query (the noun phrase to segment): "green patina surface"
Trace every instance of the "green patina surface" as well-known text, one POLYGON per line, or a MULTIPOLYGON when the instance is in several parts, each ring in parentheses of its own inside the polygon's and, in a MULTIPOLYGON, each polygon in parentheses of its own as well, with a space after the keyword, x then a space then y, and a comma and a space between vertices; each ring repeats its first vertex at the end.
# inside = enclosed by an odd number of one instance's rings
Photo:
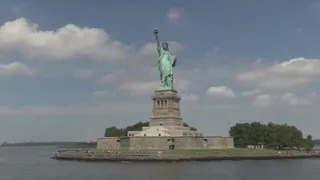
POLYGON ((161 86, 158 88, 157 89, 158 91, 165 90, 173 90, 174 88, 174 79, 173 68, 175 67, 177 58, 175 54, 169 49, 169 44, 166 42, 160 42, 158 35, 158 30, 156 29, 155 28, 154 33, 157 43, 158 61, 158 69, 160 73, 161 86))

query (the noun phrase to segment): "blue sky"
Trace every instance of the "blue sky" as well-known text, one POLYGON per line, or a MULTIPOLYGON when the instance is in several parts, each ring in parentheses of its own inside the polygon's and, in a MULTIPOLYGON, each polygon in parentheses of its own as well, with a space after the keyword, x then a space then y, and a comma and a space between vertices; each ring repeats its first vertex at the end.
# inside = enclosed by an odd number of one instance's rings
POLYGON ((137 0, 133 3, 129 1, 84 1, 2 0, 0 9, 0 141, 18 142, 16 141, 93 140, 102 136, 106 127, 116 125, 121 127, 149 119, 151 114, 151 96, 154 90, 159 84, 159 76, 156 67, 156 53, 153 30, 156 26, 159 30, 160 39, 169 42, 171 49, 179 56, 176 70, 176 85, 182 98, 181 109, 184 120, 208 135, 227 135, 228 126, 238 122, 256 121, 294 124, 305 133, 319 139, 319 91, 320 63, 318 44, 320 40, 319 31, 320 1, 268 1, 204 0, 199 3, 187 0, 157 1, 137 0))

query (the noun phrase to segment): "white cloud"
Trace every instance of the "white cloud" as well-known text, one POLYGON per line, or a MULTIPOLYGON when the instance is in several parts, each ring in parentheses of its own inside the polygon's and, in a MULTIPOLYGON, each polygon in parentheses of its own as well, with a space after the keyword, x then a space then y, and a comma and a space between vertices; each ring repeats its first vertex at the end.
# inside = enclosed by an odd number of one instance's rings
POLYGON ((297 86, 310 82, 318 80, 320 76, 320 60, 318 59, 295 58, 290 60, 281 62, 282 63, 277 63, 269 67, 255 69, 251 71, 238 74, 238 79, 243 82, 255 85, 260 87, 277 89, 278 88, 285 88, 297 86))
POLYGON ((207 95, 209 95, 211 97, 216 97, 231 98, 236 96, 233 90, 227 87, 223 86, 216 86, 212 87, 209 87, 207 91, 207 95))
POLYGON ((106 91, 95 91, 95 93, 94 91, 92 95, 95 97, 100 98, 106 98, 110 96, 110 93, 106 91))
POLYGON ((312 103, 309 99, 305 98, 301 98, 292 93, 286 93, 282 95, 281 100, 285 103, 291 106, 306 105, 311 105, 312 103))
MULTIPOLYGON (((156 43, 155 43, 149 42, 151 43, 148 43, 142 47, 139 51, 140 55, 147 56, 152 56, 156 57, 157 55, 157 47, 156 43)), ((170 50, 171 50, 175 53, 180 51, 184 48, 183 47, 180 43, 173 41, 168 41, 170 50)))
POLYGON ((43 58, 60 60, 67 59, 71 59, 79 57, 85 57, 107 61, 111 60, 124 59, 128 56, 126 54, 130 49, 130 47, 118 41, 112 39, 103 29, 83 27, 82 28, 72 24, 69 24, 54 31, 46 31, 40 30, 38 25, 30 22, 24 18, 20 18, 15 20, 4 23, 0 28, 0 51, 4 52, 9 51, 19 52, 31 57, 41 57, 43 58))
POLYGON ((271 105, 272 104, 279 104, 281 103, 285 105, 294 106, 310 105, 314 103, 312 101, 317 97, 319 97, 317 95, 313 93, 308 95, 304 97, 298 97, 296 94, 287 92, 282 94, 280 93, 271 95, 267 94, 262 94, 257 96, 254 101, 253 104, 255 106, 266 107, 271 105))
POLYGON ((266 107, 271 105, 272 103, 272 96, 267 94, 260 94, 262 95, 258 95, 254 100, 253 105, 255 106, 262 107, 266 107))
POLYGON ((12 62, 14 63, 6 64, 0 64, 0 76, 4 77, 17 76, 32 76, 36 75, 36 72, 30 68, 26 65, 20 62, 12 62))
POLYGON ((180 8, 171 8, 167 13, 167 18, 171 21, 175 21, 181 18, 182 14, 180 13, 182 13, 182 9, 180 8))
POLYGON ((242 92, 241 95, 244 96, 253 96, 258 94, 262 94, 264 92, 260 89, 256 88, 255 89, 242 92))

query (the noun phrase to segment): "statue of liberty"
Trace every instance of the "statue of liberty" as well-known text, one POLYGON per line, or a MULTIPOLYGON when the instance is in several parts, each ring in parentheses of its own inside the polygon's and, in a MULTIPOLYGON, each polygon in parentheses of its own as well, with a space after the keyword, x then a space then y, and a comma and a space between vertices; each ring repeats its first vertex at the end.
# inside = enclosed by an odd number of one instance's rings
POLYGON ((171 52, 169 48, 169 44, 166 42, 164 42, 160 43, 158 36, 158 32, 157 27, 154 31, 157 43, 158 61, 158 68, 160 73, 161 87, 157 89, 160 90, 174 90, 173 79, 173 68, 175 67, 177 59, 175 55, 171 52))

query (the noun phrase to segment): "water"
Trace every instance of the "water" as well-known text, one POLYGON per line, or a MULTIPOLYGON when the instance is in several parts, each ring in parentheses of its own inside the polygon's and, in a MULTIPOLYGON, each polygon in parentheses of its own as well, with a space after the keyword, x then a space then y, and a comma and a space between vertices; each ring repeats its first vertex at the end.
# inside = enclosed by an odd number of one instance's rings
POLYGON ((3 180, 130 180, 195 180, 287 180, 320 180, 320 159, 290 160, 244 161, 226 161, 202 162, 157 163, 109 163, 58 161, 50 159, 51 155, 55 148, 51 147, 0 147, 0 179, 3 180))

